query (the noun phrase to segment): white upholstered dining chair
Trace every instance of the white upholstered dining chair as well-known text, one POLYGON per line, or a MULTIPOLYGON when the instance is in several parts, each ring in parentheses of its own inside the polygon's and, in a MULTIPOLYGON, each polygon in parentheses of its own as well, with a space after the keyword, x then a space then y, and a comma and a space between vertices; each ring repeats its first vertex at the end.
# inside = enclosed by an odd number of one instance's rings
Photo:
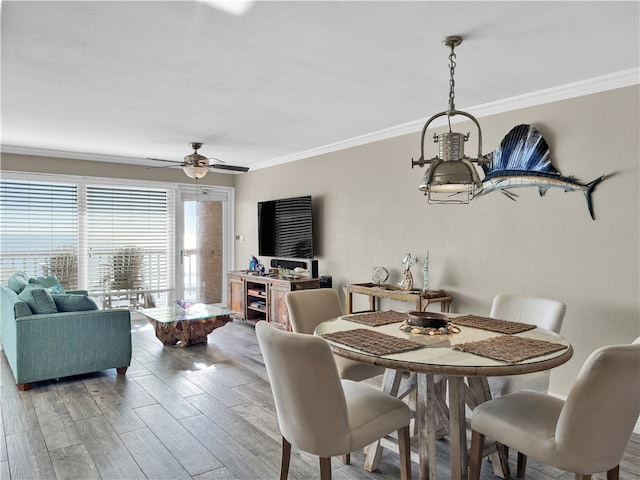
POLYGON ((613 345, 599 348, 590 355, 583 366, 565 401, 547 394, 530 391, 515 392, 486 402, 475 408, 472 415, 472 435, 470 480, 479 480, 483 444, 485 436, 518 450, 517 476, 524 476, 527 456, 559 469, 574 473, 577 480, 589 480, 592 474, 606 471, 608 480, 618 480, 619 464, 640 412, 640 342, 628 345, 613 345))
MULTIPOLYGON (((566 307, 564 303, 556 300, 550 299, 509 294, 499 294, 494 297, 489 317, 497 319, 533 324, 539 327, 559 333, 562 325, 566 307)), ((489 377, 488 381, 493 398, 520 390, 533 390, 545 393, 549 390, 550 371, 545 371, 528 374, 500 377, 489 377)))
POLYGON ((275 403, 279 427, 282 435, 282 447, 281 480, 285 480, 288 475, 291 447, 320 456, 321 479, 331 479, 331 464, 330 457, 344 455, 362 448, 376 440, 393 432, 398 431, 401 479, 410 479, 411 471, 409 436, 410 411, 407 405, 398 399, 367 385, 349 380, 340 379, 329 344, 322 337, 281 331, 266 322, 262 321, 256 324, 256 333, 263 356, 275 403))
MULTIPOLYGON (((287 293, 285 298, 293 333, 313 334, 317 325, 323 322, 344 315, 343 308, 337 291, 327 288, 294 291, 287 293)), ((380 375, 384 373, 384 368, 371 364, 364 363, 338 356, 334 356, 337 367, 341 378, 356 381, 360 381, 380 375)))

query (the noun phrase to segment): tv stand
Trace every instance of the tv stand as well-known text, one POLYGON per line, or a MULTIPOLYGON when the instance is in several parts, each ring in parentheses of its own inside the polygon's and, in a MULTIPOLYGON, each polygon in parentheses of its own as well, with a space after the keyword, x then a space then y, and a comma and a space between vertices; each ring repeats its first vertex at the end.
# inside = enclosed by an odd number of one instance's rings
POLYGON ((233 313, 233 317, 248 322, 255 323, 262 320, 270 322, 276 327, 286 330, 291 331, 285 299, 285 294, 291 291, 315 288, 319 288, 319 278, 288 278, 278 275, 259 275, 255 272, 242 270, 240 271, 228 272, 228 296, 229 308, 233 313))

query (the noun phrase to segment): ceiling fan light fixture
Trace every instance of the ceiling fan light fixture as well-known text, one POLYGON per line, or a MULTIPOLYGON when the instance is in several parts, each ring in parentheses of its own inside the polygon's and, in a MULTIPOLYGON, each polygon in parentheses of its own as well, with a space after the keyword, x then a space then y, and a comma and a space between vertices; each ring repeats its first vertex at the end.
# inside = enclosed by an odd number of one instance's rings
POLYGON ((208 172, 208 168, 204 166, 184 165, 183 164, 182 168, 185 174, 192 179, 197 180, 204 177, 208 172))
POLYGON ((204 177, 208 172, 208 158, 198 153, 197 150, 202 147, 202 143, 198 142, 190 142, 190 146, 194 149, 194 152, 184 157, 184 161, 182 168, 185 174, 192 179, 197 180, 204 177))
POLYGON ((189 145, 195 150, 191 154, 184 156, 182 162, 177 162, 168 160, 153 158, 147 158, 150 160, 171 164, 164 167, 181 167, 184 173, 190 178, 197 180, 204 177, 210 170, 215 169, 234 172, 247 172, 249 167, 233 165, 228 165, 222 160, 213 157, 209 158, 198 153, 198 149, 202 148, 202 143, 198 142, 190 142, 189 145), (210 160, 217 162, 211 165, 210 160))

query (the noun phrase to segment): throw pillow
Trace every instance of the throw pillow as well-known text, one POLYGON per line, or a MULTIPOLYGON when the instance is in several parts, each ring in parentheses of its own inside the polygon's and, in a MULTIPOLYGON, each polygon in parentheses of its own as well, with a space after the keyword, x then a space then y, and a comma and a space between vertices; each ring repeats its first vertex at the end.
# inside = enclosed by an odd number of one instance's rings
POLYGON ((57 313, 57 307, 50 293, 45 290, 44 288, 35 286, 28 286, 17 296, 28 305, 34 314, 48 314, 57 313))
POLYGON ((90 298, 84 295, 68 294, 61 295, 59 294, 52 294, 53 299, 57 308, 58 312, 72 312, 77 311, 98 310, 97 304, 90 298))
POLYGON ((18 294, 22 292, 27 285, 28 287, 29 281, 28 276, 23 272, 18 272, 10 276, 8 280, 8 287, 18 294))
POLYGON ((49 287, 45 289, 52 294, 64 294, 66 293, 63 287, 59 285, 54 285, 56 286, 49 287))
POLYGON ((14 304, 14 315, 16 319, 19 318, 33 315, 33 313, 27 303, 23 302, 24 301, 19 301, 14 304))
POLYGON ((47 289, 52 293, 57 293, 64 294, 65 291, 55 276, 49 276, 45 277, 38 277, 29 279, 29 284, 32 285, 41 286, 47 289))

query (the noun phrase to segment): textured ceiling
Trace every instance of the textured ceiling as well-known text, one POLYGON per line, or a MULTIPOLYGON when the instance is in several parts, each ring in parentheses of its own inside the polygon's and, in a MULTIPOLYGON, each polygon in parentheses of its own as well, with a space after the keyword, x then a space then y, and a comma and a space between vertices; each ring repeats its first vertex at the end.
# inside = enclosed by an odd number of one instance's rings
POLYGON ((338 142, 424 119, 448 106, 448 50, 440 44, 443 37, 455 34, 465 37, 457 51, 456 106, 459 110, 639 67, 639 2, 409 1, 256 2, 242 15, 229 14, 213 2, 185 1, 5 1, 1 2, 2 151, 30 153, 51 151, 93 159, 126 160, 144 164, 146 156, 180 161, 189 152, 188 141, 204 142, 201 153, 238 165, 259 166, 338 142))

